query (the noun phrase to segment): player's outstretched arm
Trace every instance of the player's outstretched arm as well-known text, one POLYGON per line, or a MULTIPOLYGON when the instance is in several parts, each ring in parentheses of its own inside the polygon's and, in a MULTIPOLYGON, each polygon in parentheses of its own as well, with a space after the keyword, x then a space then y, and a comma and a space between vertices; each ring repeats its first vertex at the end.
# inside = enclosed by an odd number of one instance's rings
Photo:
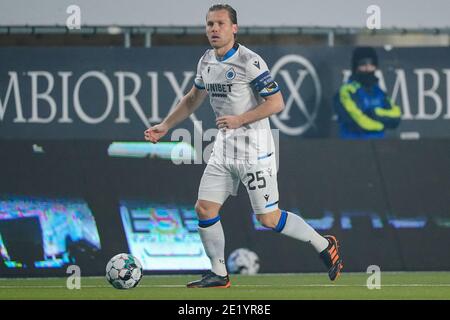
POLYGON ((215 120, 218 128, 224 128, 233 129, 238 128, 246 124, 254 122, 268 117, 272 115, 282 111, 284 108, 284 101, 282 96, 280 92, 275 93, 275 94, 265 97, 265 101, 259 105, 255 108, 240 115, 231 115, 219 117, 215 120))
POLYGON ((161 123, 151 127, 144 131, 144 139, 153 143, 157 143, 169 130, 184 120, 188 117, 200 106, 207 94, 206 90, 200 90, 193 86, 191 90, 184 96, 173 110, 161 123))

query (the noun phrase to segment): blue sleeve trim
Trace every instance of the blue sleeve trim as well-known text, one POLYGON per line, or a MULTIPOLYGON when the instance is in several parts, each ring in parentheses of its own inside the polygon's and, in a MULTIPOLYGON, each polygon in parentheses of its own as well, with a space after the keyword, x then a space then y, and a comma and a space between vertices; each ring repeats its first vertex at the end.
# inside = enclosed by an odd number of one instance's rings
POLYGON ((269 157, 272 156, 273 152, 267 154, 266 155, 260 156, 256 159, 258 160, 261 160, 269 157))
POLYGON ((260 93, 261 98, 262 97, 266 97, 274 94, 280 91, 279 86, 276 90, 266 93, 260 93))
POLYGON ((265 88, 268 85, 273 82, 272 76, 270 75, 269 71, 265 71, 249 83, 254 86, 255 89, 259 92, 265 88))
POLYGON ((203 90, 206 88, 198 85, 194 82, 194 86, 198 89, 203 90))
POLYGON ((283 210, 282 212, 281 210, 281 216, 279 221, 277 225, 273 230, 277 232, 281 232, 284 228, 287 220, 287 212, 283 210))
POLYGON ((271 203, 266 205, 265 208, 268 208, 274 206, 280 202, 278 201, 271 203))
POLYGON ((198 220, 200 221, 198 223, 199 227, 205 228, 211 226, 220 220, 220 215, 218 215, 214 218, 205 220, 198 220))
POLYGON ((254 79, 250 82, 253 85, 255 85, 258 81, 262 79, 268 75, 270 75, 269 72, 270 71, 266 71, 264 72, 259 75, 254 79))

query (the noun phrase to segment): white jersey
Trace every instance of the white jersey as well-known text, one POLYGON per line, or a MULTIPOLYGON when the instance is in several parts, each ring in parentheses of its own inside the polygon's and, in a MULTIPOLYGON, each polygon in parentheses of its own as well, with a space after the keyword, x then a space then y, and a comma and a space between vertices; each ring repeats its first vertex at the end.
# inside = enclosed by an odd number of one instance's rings
MULTIPOLYGON (((207 50, 198 63, 197 72, 194 84, 199 89, 206 89, 210 98, 210 102, 216 117, 228 115, 239 115, 255 108, 264 101, 264 97, 271 95, 279 91, 279 87, 272 78, 265 62, 260 56, 242 45, 236 44, 220 61, 216 56, 213 49, 207 50)), ((223 129, 218 132, 214 146, 214 153, 221 153, 227 158, 247 160, 265 156, 275 152, 274 143, 268 117, 236 129, 223 129)))

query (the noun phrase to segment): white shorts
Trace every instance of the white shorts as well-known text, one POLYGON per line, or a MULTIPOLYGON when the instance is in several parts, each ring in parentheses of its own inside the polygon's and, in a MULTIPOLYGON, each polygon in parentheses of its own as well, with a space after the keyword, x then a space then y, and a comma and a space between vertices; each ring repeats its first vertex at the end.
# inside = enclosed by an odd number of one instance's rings
POLYGON ((278 205, 279 197, 277 179, 277 170, 275 153, 259 157, 257 161, 252 162, 240 160, 224 160, 224 158, 213 154, 210 158, 202 177, 200 183, 198 195, 198 199, 203 200, 211 201, 222 205, 230 195, 236 196, 240 181, 244 184, 247 190, 253 210, 255 214, 263 214, 271 212, 278 209, 278 205))

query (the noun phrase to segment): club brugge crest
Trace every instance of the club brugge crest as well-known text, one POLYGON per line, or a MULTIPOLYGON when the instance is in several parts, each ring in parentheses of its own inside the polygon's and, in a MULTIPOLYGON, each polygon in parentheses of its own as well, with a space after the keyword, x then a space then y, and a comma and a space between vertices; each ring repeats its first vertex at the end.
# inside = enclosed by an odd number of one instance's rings
POLYGON ((226 79, 229 80, 233 80, 235 78, 236 74, 236 73, 233 68, 231 68, 227 70, 226 75, 226 79))

